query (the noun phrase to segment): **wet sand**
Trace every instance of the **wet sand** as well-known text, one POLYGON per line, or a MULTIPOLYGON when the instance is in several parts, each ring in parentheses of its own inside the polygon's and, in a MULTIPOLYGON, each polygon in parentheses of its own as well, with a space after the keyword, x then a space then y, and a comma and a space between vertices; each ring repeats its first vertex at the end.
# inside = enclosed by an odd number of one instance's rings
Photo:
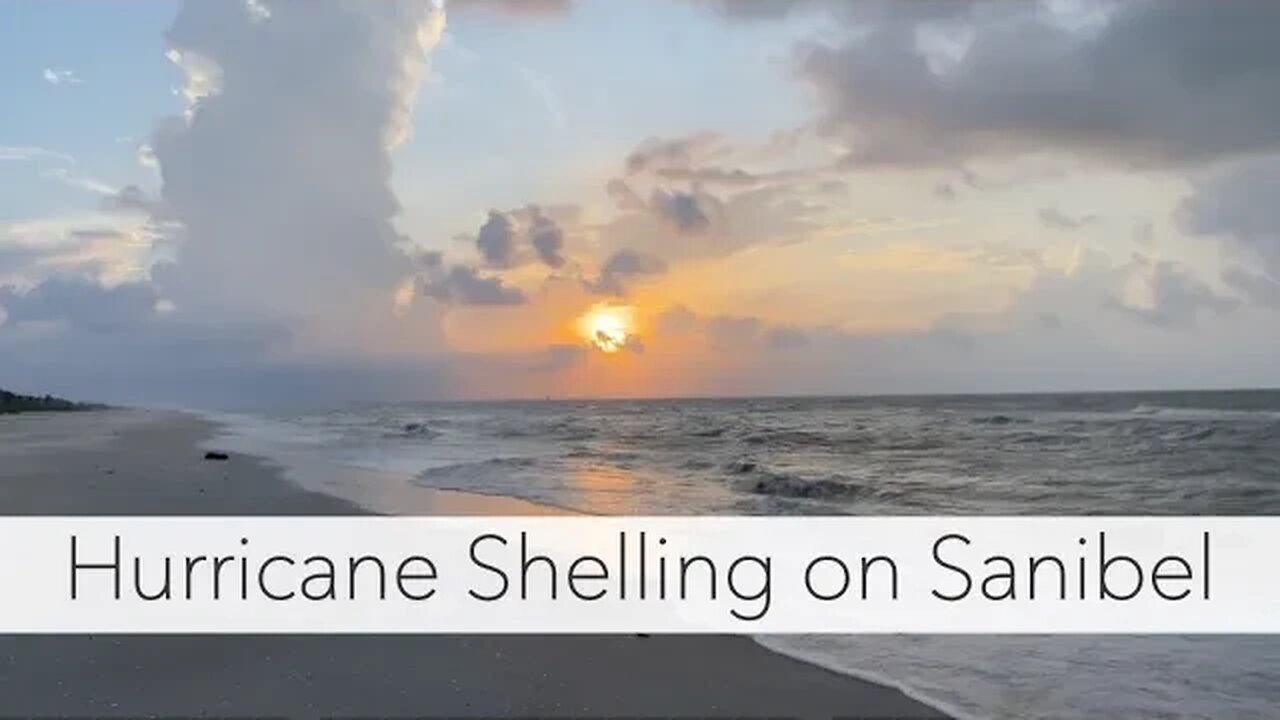
MULTIPOLYGON (((0 636, 0 708, 6 716, 133 716, 416 717, 432 716, 940 718, 945 716, 893 689, 838 674, 767 651, 747 638, 718 636, 130 636, 0 636)), ((0 417, 0 513, 11 515, 297 515, 368 514, 348 500, 305 489, 262 460, 235 454, 226 462, 204 461, 201 446, 215 429, 202 419, 176 413, 112 411, 0 417)), ((550 510, 524 501, 425 490, 408 498, 380 496, 358 500, 380 511, 410 501, 412 514, 539 514, 550 510)), ((319 475, 305 486, 324 487, 319 475)))

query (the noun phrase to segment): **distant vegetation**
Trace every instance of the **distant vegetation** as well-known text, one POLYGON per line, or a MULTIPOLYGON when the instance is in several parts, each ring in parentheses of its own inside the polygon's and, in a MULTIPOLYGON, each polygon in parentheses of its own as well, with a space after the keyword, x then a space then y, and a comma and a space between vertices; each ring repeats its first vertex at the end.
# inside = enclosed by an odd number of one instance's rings
POLYGON ((48 395, 42 396, 26 396, 0 390, 0 415, 17 413, 21 412, 78 411, 100 409, 105 406, 83 403, 78 403, 48 395))

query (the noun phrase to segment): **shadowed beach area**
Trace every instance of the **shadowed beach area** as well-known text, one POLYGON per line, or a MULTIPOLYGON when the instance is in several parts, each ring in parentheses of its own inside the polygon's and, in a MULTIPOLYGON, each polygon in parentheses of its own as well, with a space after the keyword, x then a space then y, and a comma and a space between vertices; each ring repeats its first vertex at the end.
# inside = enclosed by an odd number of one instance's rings
MULTIPOLYGON (((656 636, 93 636, 0 636, 0 705, 6 715, 27 716, 429 716, 677 716, 845 718, 944 718, 942 714, 894 690, 775 654, 742 637, 656 636)), ((267 463, 235 453, 225 462, 204 461, 201 445, 215 430, 207 421, 181 414, 134 410, 0 417, 0 512, 10 515, 304 515, 367 514, 363 508, 339 498, 300 488, 267 463)), ((545 511, 522 501, 425 490, 415 496, 414 513, 465 514, 521 514, 545 511)))

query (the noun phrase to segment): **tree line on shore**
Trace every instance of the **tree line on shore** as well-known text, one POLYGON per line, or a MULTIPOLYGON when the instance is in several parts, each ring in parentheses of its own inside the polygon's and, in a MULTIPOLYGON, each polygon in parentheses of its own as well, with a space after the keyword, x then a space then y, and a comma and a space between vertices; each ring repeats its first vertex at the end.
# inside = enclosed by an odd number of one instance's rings
POLYGON ((22 412, 77 411, 100 409, 104 406, 99 405, 75 402, 49 395, 39 396, 32 396, 17 394, 0 389, 0 414, 12 414, 22 412))

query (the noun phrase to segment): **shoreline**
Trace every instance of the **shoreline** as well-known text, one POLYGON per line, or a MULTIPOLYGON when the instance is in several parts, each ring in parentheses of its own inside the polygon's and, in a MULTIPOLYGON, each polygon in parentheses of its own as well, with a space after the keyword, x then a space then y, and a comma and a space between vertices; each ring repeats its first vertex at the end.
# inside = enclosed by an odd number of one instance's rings
MULTIPOLYGON (((209 713, 301 717, 336 715, 456 715, 735 716, 948 718, 945 714, 894 688, 837 672, 771 650, 744 636, 199 636, 0 636, 0 692, 11 715, 192 715, 209 713)), ((212 420, 189 413, 118 410, 14 417, 0 425, 0 461, 7 467, 0 485, 0 507, 8 515, 331 515, 378 514, 350 499, 323 493, 323 477, 304 483, 278 460, 236 452, 226 461, 205 461, 203 455, 218 427, 212 420)), ((424 514, 541 514, 564 511, 510 498, 419 488, 402 494, 383 488, 364 498, 387 508, 413 494, 412 511, 424 514)))

